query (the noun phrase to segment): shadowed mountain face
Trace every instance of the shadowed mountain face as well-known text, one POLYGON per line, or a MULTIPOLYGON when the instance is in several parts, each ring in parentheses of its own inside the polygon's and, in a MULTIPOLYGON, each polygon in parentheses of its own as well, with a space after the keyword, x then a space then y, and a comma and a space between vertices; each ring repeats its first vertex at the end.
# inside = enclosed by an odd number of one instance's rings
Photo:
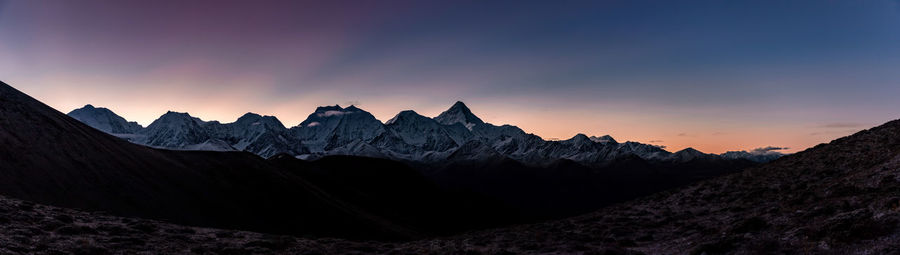
POLYGON ((646 160, 636 156, 617 158, 609 164, 598 168, 590 168, 570 160, 559 160, 542 167, 527 166, 516 161, 502 158, 489 162, 480 161, 453 163, 432 171, 428 177, 447 189, 466 190, 489 196, 519 209, 522 219, 544 219, 571 216, 592 211, 606 206, 706 179, 739 171, 758 164, 747 160, 699 159, 673 163, 669 162, 663 163, 646 160))
POLYGON ((194 152, 159 150, 133 144, 96 130, 45 105, 1 82, 0 85, 0 153, 0 194, 42 203, 89 210, 100 210, 123 215, 162 219, 182 224, 244 229, 266 232, 339 236, 359 238, 383 238, 408 237, 411 233, 336 199, 294 174, 283 170, 255 155, 244 152, 194 152))
POLYGON ((419 172, 403 163, 391 160, 350 156, 330 156, 314 161, 303 161, 286 154, 281 154, 269 159, 269 161, 315 184, 323 190, 341 200, 355 205, 373 214, 427 235, 443 235, 469 230, 506 225, 519 222, 518 211, 500 201, 472 192, 461 192, 443 189, 434 184, 419 172))

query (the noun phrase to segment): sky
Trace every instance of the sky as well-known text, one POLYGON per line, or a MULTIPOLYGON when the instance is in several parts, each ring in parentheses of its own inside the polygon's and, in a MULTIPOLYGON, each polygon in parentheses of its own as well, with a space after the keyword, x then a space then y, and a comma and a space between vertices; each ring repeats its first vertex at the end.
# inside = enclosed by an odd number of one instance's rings
POLYGON ((808 1, 428 1, 138 1, 134 0, 38 1, 0 0, 0 80, 65 113, 88 104, 109 108, 122 116, 145 126, 168 110, 187 112, 202 119, 230 122, 247 112, 276 116, 288 127, 297 125, 318 106, 355 104, 383 121, 408 108, 431 118, 461 100, 488 123, 514 125, 547 139, 567 139, 579 133, 661 145, 672 151, 690 147, 711 153, 771 146, 791 148, 784 152, 796 152, 900 117, 900 0, 848 1, 826 0, 808 1))

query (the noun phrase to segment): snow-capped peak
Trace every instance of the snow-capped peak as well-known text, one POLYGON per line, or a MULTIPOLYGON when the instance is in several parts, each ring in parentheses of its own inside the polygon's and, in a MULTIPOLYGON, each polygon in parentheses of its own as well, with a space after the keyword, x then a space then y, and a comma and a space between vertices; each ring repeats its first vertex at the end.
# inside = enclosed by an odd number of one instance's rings
POLYGON ((162 115, 162 116, 150 124, 148 128, 155 125, 153 124, 161 125, 159 124, 167 125, 173 124, 185 122, 192 122, 196 124, 201 125, 207 123, 200 119, 192 116, 188 113, 184 112, 166 111, 168 112, 162 115))
POLYGON ((610 143, 616 144, 617 142, 614 138, 609 135, 605 135, 600 137, 593 136, 589 137, 589 139, 597 143, 605 144, 610 143))
POLYGON ((577 143, 586 143, 593 142, 591 139, 584 134, 580 133, 578 133, 573 137, 568 140, 577 143))
POLYGON ((265 116, 250 112, 248 112, 236 120, 234 124, 241 126, 264 125, 264 126, 278 130, 283 130, 287 128, 275 117, 273 116, 265 116))
POLYGON ((342 106, 335 104, 337 105, 331 106, 320 106, 316 108, 315 113, 319 113, 329 111, 341 111, 345 109, 341 107, 342 106))
POLYGON ((202 126, 209 124, 201 120, 186 113, 168 111, 140 132, 145 136, 138 142, 151 146, 169 148, 182 148, 188 145, 201 143, 210 138, 202 126))
POLYGON ((482 120, 473 114, 469 108, 461 101, 458 101, 446 111, 442 113, 438 116, 433 119, 438 122, 445 125, 451 125, 457 123, 461 123, 469 129, 477 125, 484 124, 482 120))
POLYGON ((344 109, 345 111, 350 112, 358 112, 363 111, 363 110, 359 108, 354 105, 350 105, 350 106, 344 109))
POLYGON ((689 148, 686 148, 677 152, 676 153, 676 154, 695 155, 705 155, 704 153, 691 147, 687 147, 689 148))
POLYGON ((676 161, 681 162, 685 162, 693 160, 699 158, 713 157, 717 157, 717 155, 707 154, 690 147, 681 150, 676 152, 670 155, 670 159, 676 161))
POLYGON ((315 112, 311 114, 298 126, 291 128, 295 136, 302 141, 302 144, 314 152, 321 152, 325 150, 331 150, 345 146, 352 142, 357 140, 365 142, 370 142, 376 137, 384 132, 384 124, 378 120, 371 114, 359 108, 352 106, 345 108, 336 105, 327 107, 318 107, 315 112))
POLYGON ((248 112, 238 118, 237 122, 239 122, 243 119, 258 119, 264 117, 260 115, 252 112, 248 112))
POLYGON ((415 120, 421 118, 428 118, 419 114, 412 110, 404 110, 399 113, 394 117, 386 122, 385 125, 390 125, 398 122, 399 121, 404 121, 415 120))
POLYGON ((82 108, 71 111, 68 115, 96 129, 112 134, 133 134, 144 128, 135 122, 129 122, 123 118, 106 108, 97 108, 90 104, 87 104, 82 108))
POLYGON ((779 158, 786 155, 776 150, 782 150, 787 148, 777 147, 767 147, 763 148, 758 148, 748 151, 743 150, 739 151, 729 151, 718 155, 727 159, 745 159, 756 162, 768 162, 779 158))
MULTIPOLYGON (((314 112, 307 117, 307 119, 300 123, 299 127, 309 127, 318 126, 326 122, 325 120, 350 114, 358 114, 364 115, 363 118, 371 116, 371 114, 353 105, 346 108, 342 108, 342 107, 338 105, 332 106, 322 106, 318 107, 314 112)), ((374 116, 371 118, 374 119, 374 116)))

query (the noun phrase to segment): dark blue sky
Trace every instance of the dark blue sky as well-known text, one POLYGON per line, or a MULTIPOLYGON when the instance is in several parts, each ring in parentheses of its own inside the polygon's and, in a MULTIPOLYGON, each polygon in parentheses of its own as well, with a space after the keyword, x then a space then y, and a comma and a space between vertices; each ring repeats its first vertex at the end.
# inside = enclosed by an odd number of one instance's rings
POLYGON ((106 107, 145 125, 167 110, 186 111, 205 119, 231 121, 247 111, 276 115, 289 126, 298 124, 315 106, 354 103, 385 121, 401 110, 412 109, 432 117, 457 100, 463 100, 488 122, 514 125, 547 138, 568 138, 579 132, 591 135, 611 134, 620 140, 652 141, 676 149, 691 146, 710 152, 766 146, 787 146, 797 150, 897 118, 900 105, 900 1, 336 1, 325 4, 311 1, 241 1, 0 1, 0 78, 64 112, 88 103, 106 107))

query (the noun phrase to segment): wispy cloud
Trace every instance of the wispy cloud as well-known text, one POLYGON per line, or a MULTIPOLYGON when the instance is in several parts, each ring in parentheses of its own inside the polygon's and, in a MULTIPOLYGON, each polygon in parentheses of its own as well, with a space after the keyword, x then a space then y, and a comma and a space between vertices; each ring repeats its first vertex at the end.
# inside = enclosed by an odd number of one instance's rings
POLYGON ((661 143, 665 141, 662 140, 652 140, 648 141, 648 143, 661 143))
POLYGON ((852 129, 846 129, 844 130, 828 130, 817 132, 813 132, 809 134, 810 136, 827 135, 842 135, 840 136, 852 134, 860 130, 852 129))
POLYGON ((787 147, 771 146, 765 146, 767 147, 762 147, 753 149, 749 151, 744 150, 740 151, 728 151, 731 152, 740 152, 749 153, 753 155, 764 155, 783 154, 779 151, 791 149, 787 147))
POLYGON ((862 127, 865 125, 861 123, 847 122, 835 122, 833 123, 827 123, 820 126, 822 128, 857 128, 862 127))
POLYGON ((786 147, 782 147, 770 146, 766 146, 768 147, 763 147, 754 149, 750 152, 756 154, 761 154, 778 151, 784 150, 788 150, 790 148, 786 147))

